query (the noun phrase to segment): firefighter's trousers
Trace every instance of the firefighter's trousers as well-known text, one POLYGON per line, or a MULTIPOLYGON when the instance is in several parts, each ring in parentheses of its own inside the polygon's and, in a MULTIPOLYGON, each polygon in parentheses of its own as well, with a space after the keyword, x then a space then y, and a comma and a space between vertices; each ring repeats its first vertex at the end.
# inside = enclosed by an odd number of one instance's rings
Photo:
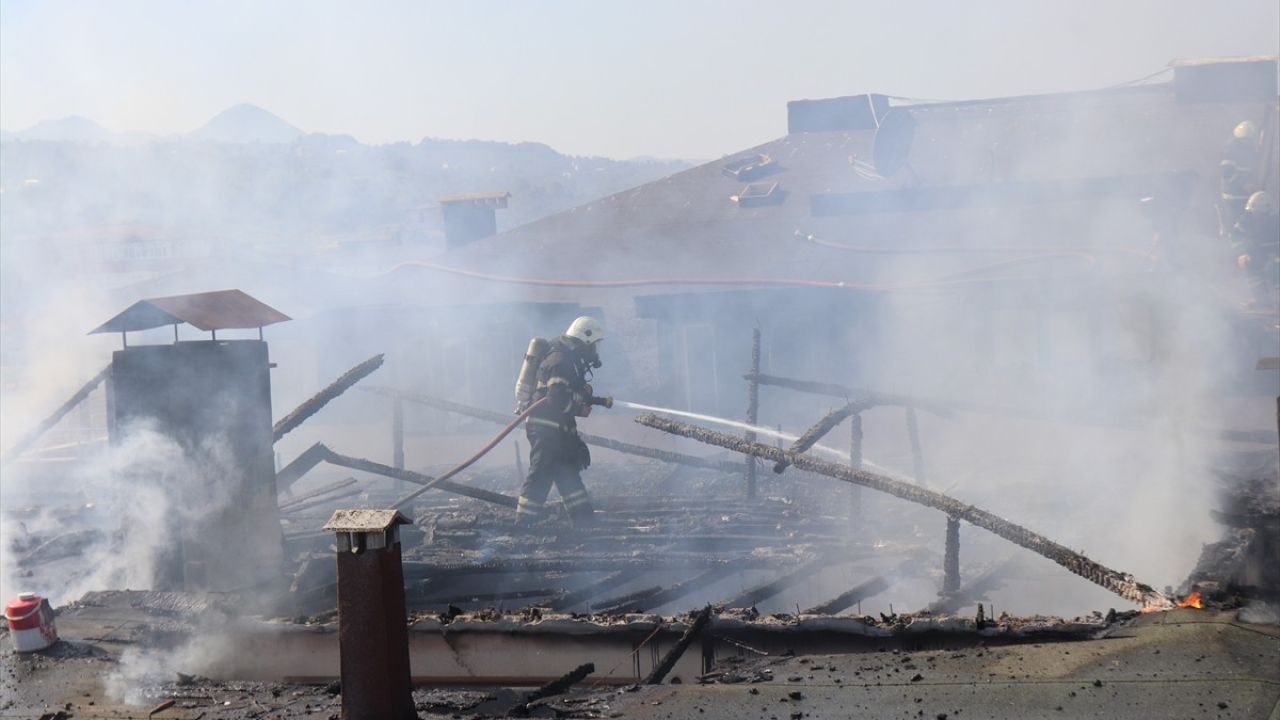
POLYGON ((530 423, 525 430, 530 446, 530 463, 529 472, 521 489, 517 510, 517 521, 521 523, 533 523, 546 516, 546 502, 551 486, 555 485, 574 526, 589 524, 593 516, 593 506, 580 475, 584 465, 585 447, 576 433, 552 427, 545 427, 530 423))

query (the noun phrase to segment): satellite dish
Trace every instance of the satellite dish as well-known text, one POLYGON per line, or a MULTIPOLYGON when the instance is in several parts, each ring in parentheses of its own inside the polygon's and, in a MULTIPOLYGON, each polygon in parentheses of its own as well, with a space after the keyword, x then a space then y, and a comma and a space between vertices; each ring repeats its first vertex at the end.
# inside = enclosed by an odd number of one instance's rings
POLYGON ((889 177, 897 173, 907 161, 913 141, 916 122, 910 112, 902 108, 896 108, 890 110, 884 117, 875 133, 872 160, 877 173, 884 177, 889 177))

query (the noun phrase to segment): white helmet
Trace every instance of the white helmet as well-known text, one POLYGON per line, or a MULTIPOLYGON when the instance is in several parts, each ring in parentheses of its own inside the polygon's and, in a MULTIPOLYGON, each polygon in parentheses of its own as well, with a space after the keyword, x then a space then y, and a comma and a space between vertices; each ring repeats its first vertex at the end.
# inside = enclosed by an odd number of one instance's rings
POLYGON ((1246 205, 1246 211, 1252 213, 1268 214, 1274 211, 1275 207, 1270 195, 1264 191, 1260 191, 1252 194, 1248 199, 1246 205))
POLYGON ((599 320, 589 316, 582 316, 574 320, 565 333, 566 336, 576 338, 589 346, 604 340, 604 329, 599 320))
POLYGON ((1233 130, 1233 137, 1243 140, 1256 141, 1258 137, 1258 131, 1256 126, 1250 121, 1246 120, 1237 124, 1233 130))

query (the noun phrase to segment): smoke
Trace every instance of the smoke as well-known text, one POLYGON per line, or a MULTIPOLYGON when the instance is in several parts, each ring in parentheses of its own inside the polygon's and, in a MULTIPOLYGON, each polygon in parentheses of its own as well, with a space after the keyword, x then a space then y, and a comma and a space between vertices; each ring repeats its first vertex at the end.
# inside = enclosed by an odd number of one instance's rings
POLYGON ((206 527, 209 520, 232 507, 232 491, 225 479, 232 476, 229 453, 219 438, 206 440, 195 454, 189 453, 155 425, 140 423, 125 429, 120 442, 104 447, 70 470, 63 482, 77 490, 78 505, 57 503, 61 496, 31 493, 22 498, 39 512, 25 521, 6 516, 0 527, 0 547, 6 548, 0 566, 0 595, 7 597, 21 591, 39 592, 58 605, 76 600, 89 591, 115 589, 149 589, 184 541, 200 541, 191 530, 206 527), (33 561, 20 563, 17 548, 27 536, 77 544, 57 553, 46 552, 47 562, 32 552, 33 561), (65 534, 70 530, 87 526, 99 532, 83 538, 65 534))

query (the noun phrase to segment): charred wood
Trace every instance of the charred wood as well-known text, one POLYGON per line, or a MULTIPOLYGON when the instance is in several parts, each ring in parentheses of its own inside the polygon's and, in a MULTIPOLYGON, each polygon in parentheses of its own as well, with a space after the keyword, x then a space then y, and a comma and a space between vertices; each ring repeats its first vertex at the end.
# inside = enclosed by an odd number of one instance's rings
POLYGON ((865 599, 883 592, 889 588, 889 583, 884 577, 874 577, 823 603, 806 610, 806 614, 818 614, 823 615, 836 614, 856 604, 865 599))
MULTIPOLYGON (((830 412, 806 431, 790 446, 789 453, 802 453, 807 451, 811 448, 821 439, 851 415, 856 414, 867 407, 864 400, 858 400, 847 404, 843 407, 830 412)), ((781 474, 790 463, 784 459, 775 463, 773 473, 781 474)))
POLYGON ((399 469, 369 460, 344 455, 334 452, 322 443, 315 443, 279 472, 276 477, 278 490, 285 490, 321 462, 371 473, 424 486, 431 486, 441 490, 514 509, 517 503, 516 499, 506 495, 445 480, 438 479, 412 471, 399 469))
POLYGON ((379 368, 384 363, 384 354, 378 354, 353 367, 328 386, 306 401, 273 425, 273 441, 278 441, 286 434, 300 425, 331 401, 341 395, 353 385, 379 368))
POLYGON ((410 598, 410 603, 416 606, 424 605, 461 604, 479 602, 491 602, 556 596, 559 590, 551 588, 540 589, 446 594, 410 598))
POLYGON ((832 564, 827 557, 818 557, 810 560, 794 570, 753 587, 722 604, 726 607, 741 608, 751 607, 791 587, 797 582, 814 574, 832 564))
MULTIPOLYGON (((748 396, 747 423, 754 427, 758 424, 759 402, 759 384, 756 380, 748 378, 748 396)), ((758 460, 753 456, 747 455, 746 460, 747 499, 754 499, 757 493, 758 460)), ((754 328, 752 338, 751 361, 751 377, 759 376, 761 355, 761 332, 759 328, 754 328)), ((749 442, 757 442, 756 432, 748 430, 744 438, 749 442)))
POLYGON ((278 492, 288 492, 291 485, 320 463, 324 461, 330 452, 327 447, 320 443, 315 443, 276 473, 276 486, 278 492))
POLYGON ((948 516, 946 523, 946 529, 944 551, 944 581, 943 588, 944 592, 950 593, 958 591, 961 585, 959 554, 959 520, 954 517, 948 516))
POLYGON ((287 501, 279 503, 279 509, 283 511, 291 509, 292 507, 315 498, 317 498, 353 485, 358 482, 355 478, 348 477, 344 479, 321 487, 295 497, 287 501))
POLYGON ((441 490, 514 509, 517 504, 517 499, 497 492, 467 486, 447 480, 432 477, 408 470, 403 470, 365 459, 346 456, 325 448, 327 453, 324 459, 331 464, 381 475, 387 477, 441 490))
POLYGON ((723 566, 705 571, 689 579, 666 588, 646 599, 647 609, 651 610, 678 600, 713 584, 729 577, 738 572, 737 568, 727 566, 723 566))
POLYGON ((647 603, 648 599, 657 595, 663 590, 663 586, 652 586, 604 600, 598 605, 593 605, 593 611, 597 613, 614 613, 643 612, 644 608, 640 607, 640 603, 647 603))
MULTIPOLYGON (((587 444, 624 453, 675 464, 679 464, 737 474, 742 468, 736 463, 693 456, 637 445, 595 435, 579 432, 579 437, 587 444)), ((401 397, 406 400, 449 412, 504 425, 511 421, 512 415, 499 412, 477 408, 419 393, 415 393, 379 386, 361 388, 365 391, 391 397, 401 397)))
POLYGON ((405 560, 403 564, 406 579, 416 579, 500 573, 517 574, 591 572, 623 572, 638 573, 655 570, 704 569, 723 566, 737 569, 756 569, 773 567, 777 562, 754 557, 710 557, 700 553, 688 555, 653 558, 621 557, 560 557, 552 559, 532 559, 496 560, 477 563, 461 562, 433 562, 405 560))
POLYGON ((562 694, 594 672, 595 668, 594 663, 586 663, 558 678, 540 687, 525 697, 524 701, 509 710, 507 714, 522 717, 527 716, 531 710, 530 706, 538 700, 562 694))
POLYGON ((302 502, 281 508, 280 512, 285 515, 289 515, 316 507, 322 506, 335 501, 360 494, 364 489, 355 487, 343 490, 334 494, 315 498, 306 502, 302 502))
POLYGON ((864 409, 882 406, 914 406, 942 417, 952 417, 954 408, 948 403, 936 402, 920 398, 895 394, 881 393, 837 384, 795 379, 761 373, 749 373, 744 375, 745 379, 764 385, 780 387, 806 393, 842 398, 850 402, 865 402, 864 409))
POLYGON ((87 398, 89 394, 101 384, 110 374, 111 366, 109 365, 101 370, 44 420, 24 436, 3 455, 3 462, 8 463, 23 454, 46 432, 54 426, 66 415, 87 398))
POLYGON ((966 584, 954 591, 945 591, 941 593, 939 599, 928 606, 927 611, 934 614, 953 613, 958 611, 965 606, 984 597, 986 593, 999 587, 1002 580, 1008 573, 1013 564, 1012 560, 1006 560, 995 565, 966 584))
POLYGON ((644 679, 644 684, 655 685, 661 683, 693 641, 709 625, 712 607, 708 604, 700 611, 673 648, 662 659, 649 675, 644 679))
POLYGON ((575 591, 563 592, 548 603, 554 610, 564 610, 578 605, 613 589, 629 581, 635 577, 634 573, 619 571, 608 574, 599 580, 592 582, 586 586, 575 591))
POLYGON ((1148 585, 1139 582, 1131 575, 1110 569, 1041 535, 989 512, 934 491, 870 471, 855 469, 758 443, 748 443, 741 438, 653 415, 637 417, 638 423, 666 432, 746 454, 753 453, 775 462, 786 459, 797 468, 867 487, 915 503, 931 507, 963 520, 1049 559, 1076 574, 1138 604, 1167 604, 1169 599, 1148 585))
POLYGON ((905 414, 908 434, 913 464, 914 480, 921 486, 927 485, 925 474, 925 468, 916 411, 914 407, 907 405, 905 414))

